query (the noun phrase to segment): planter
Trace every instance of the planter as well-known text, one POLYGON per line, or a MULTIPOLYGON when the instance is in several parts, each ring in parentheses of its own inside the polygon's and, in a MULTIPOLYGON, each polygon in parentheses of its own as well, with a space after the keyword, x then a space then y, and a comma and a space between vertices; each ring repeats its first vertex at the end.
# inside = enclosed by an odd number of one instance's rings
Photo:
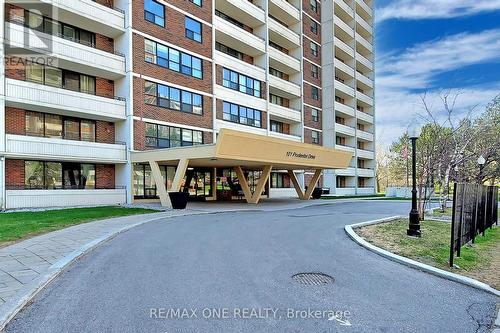
POLYGON ((320 199, 323 193, 323 189, 321 188, 315 188, 312 193, 312 198, 315 199, 320 199))
POLYGON ((189 195, 188 193, 180 192, 168 192, 169 195, 173 209, 184 209, 186 208, 189 195))

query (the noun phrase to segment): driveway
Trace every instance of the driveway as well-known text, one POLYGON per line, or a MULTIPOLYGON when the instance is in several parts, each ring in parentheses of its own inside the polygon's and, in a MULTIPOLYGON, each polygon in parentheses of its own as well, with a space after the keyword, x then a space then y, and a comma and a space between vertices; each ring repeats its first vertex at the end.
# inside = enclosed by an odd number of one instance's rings
POLYGON ((356 201, 313 206, 305 208, 258 212, 252 211, 178 217, 142 225, 118 236, 82 258, 35 298, 33 303, 20 313, 6 328, 6 332, 218 332, 487 332, 487 326, 491 321, 498 298, 485 292, 421 272, 387 260, 356 245, 344 234, 343 225, 409 212, 409 202, 356 201), (322 272, 334 278, 334 282, 326 285, 302 285, 293 280, 292 275, 302 272, 322 272))

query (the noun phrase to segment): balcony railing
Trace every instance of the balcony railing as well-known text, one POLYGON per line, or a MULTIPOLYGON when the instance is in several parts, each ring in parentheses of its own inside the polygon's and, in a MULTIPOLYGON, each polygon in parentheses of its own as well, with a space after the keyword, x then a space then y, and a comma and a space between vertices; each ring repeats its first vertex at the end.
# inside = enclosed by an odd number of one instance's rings
POLYGON ((50 112, 55 109, 59 110, 61 114, 71 115, 77 117, 106 120, 113 121, 125 119, 125 107, 126 103, 123 98, 114 98, 102 97, 85 93, 24 81, 6 78, 6 98, 7 104, 11 106, 30 109, 35 111, 50 112))

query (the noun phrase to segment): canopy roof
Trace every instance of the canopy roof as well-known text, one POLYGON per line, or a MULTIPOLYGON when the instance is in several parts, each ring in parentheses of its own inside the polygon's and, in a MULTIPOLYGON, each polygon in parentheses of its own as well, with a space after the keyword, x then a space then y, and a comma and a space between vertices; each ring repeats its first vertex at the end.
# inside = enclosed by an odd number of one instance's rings
POLYGON ((260 169, 267 165, 272 165, 273 169, 299 170, 306 169, 343 169, 348 167, 352 157, 351 152, 288 140, 227 129, 223 129, 218 134, 217 143, 213 144, 152 150, 136 152, 132 152, 132 162, 137 163, 154 161, 164 165, 177 165, 178 160, 187 159, 190 167, 234 167, 239 166, 243 168, 260 169))

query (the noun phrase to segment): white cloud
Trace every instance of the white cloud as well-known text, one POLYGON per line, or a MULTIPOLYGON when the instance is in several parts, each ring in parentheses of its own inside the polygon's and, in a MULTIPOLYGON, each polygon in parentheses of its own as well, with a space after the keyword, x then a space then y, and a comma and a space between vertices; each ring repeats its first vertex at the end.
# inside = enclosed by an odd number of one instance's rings
POLYGON ((411 19, 409 20, 422 19, 450 18, 473 15, 484 12, 488 12, 500 10, 500 0, 397 0, 389 2, 386 6, 376 9, 377 14, 376 18, 378 22, 391 19, 411 19))
POLYGON ((431 84, 432 78, 438 74, 459 69, 465 66, 489 62, 500 62, 500 29, 488 30, 473 34, 465 33, 450 36, 445 38, 422 43, 414 46, 406 50, 401 54, 384 57, 376 64, 379 71, 378 84, 385 87, 400 87, 406 84, 411 86, 414 89, 420 89, 425 88, 431 84))
POLYGON ((443 106, 439 99, 440 88, 438 82, 434 82, 436 76, 445 73, 450 77, 446 87, 453 87, 462 93, 457 101, 457 112, 463 112, 476 105, 484 106, 495 96, 500 93, 500 81, 493 84, 485 85, 468 86, 466 82, 460 82, 453 79, 453 72, 470 65, 498 62, 500 58, 500 29, 483 31, 475 34, 463 33, 419 44, 405 50, 399 54, 392 53, 379 59, 377 63, 376 93, 377 125, 377 138, 382 146, 386 146, 402 134, 410 122, 417 119, 417 113, 423 112, 419 93, 415 93, 415 89, 428 90, 428 100, 436 109, 443 106))

